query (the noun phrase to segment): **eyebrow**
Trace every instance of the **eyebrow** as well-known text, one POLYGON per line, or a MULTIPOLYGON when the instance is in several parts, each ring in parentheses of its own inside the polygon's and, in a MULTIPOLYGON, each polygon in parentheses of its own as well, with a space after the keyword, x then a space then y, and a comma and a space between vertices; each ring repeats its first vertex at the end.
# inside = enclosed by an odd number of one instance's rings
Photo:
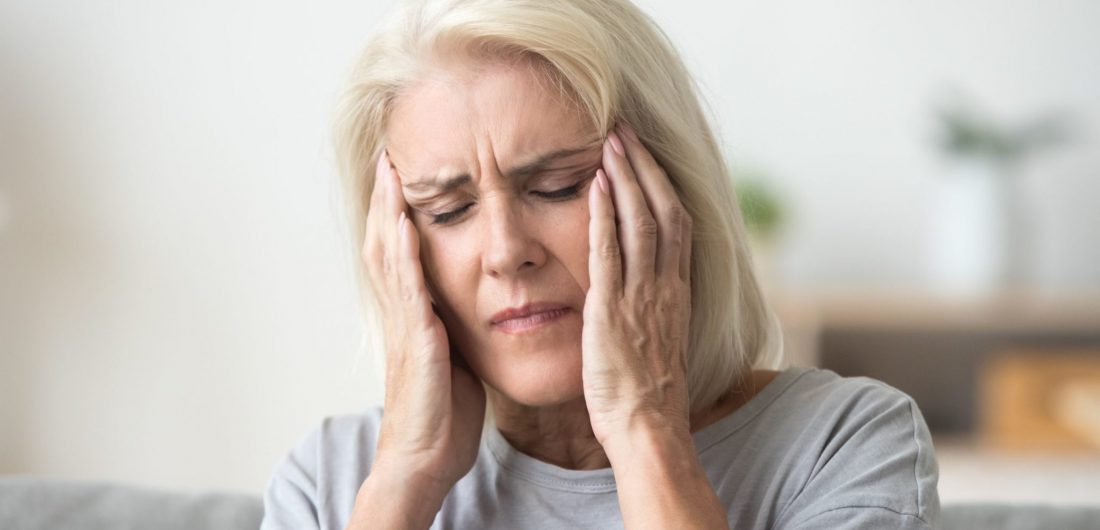
MULTIPOLYGON (((507 171, 505 175, 512 179, 525 179, 545 169, 553 163, 588 151, 590 147, 575 147, 571 148, 564 148, 545 153, 528 162, 507 171)), ((470 182, 472 178, 467 172, 451 177, 428 177, 419 181, 409 183, 404 186, 412 190, 439 190, 444 194, 470 182)))

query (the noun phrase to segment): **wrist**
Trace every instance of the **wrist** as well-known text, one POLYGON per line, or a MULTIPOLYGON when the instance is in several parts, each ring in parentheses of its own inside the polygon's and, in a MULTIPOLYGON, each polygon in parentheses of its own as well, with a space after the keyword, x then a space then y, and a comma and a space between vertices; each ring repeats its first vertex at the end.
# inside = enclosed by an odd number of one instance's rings
POLYGON ((642 527, 665 528, 728 528, 725 511, 698 457, 693 439, 688 428, 665 424, 636 429, 629 434, 615 438, 604 448, 611 463, 618 489, 618 497, 626 528, 642 527))
POLYGON ((448 485, 427 474, 386 462, 376 461, 369 475, 358 491, 351 523, 348 528, 421 529, 428 528, 432 523, 452 485, 448 485))
POLYGON ((440 504, 454 485, 454 481, 449 480, 437 474, 426 471, 423 467, 401 460, 392 460, 384 458, 379 458, 372 464, 370 477, 378 476, 378 482, 383 483, 390 487, 399 487, 403 490, 414 492, 417 497, 425 500, 436 501, 440 504))
POLYGON ((686 456, 692 456, 691 460, 697 460, 695 450, 694 441, 687 427, 667 422, 653 421, 642 421, 635 424, 630 428, 610 437, 603 447, 613 468, 617 461, 625 463, 636 462, 640 459, 651 461, 663 462, 669 459, 682 459, 686 456))

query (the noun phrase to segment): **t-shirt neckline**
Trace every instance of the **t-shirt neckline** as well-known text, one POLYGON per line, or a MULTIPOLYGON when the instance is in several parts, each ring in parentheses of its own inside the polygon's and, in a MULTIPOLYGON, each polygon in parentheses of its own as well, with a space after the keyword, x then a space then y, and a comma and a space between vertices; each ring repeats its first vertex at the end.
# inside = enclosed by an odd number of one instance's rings
MULTIPOLYGON (((492 426, 483 433, 483 444, 504 471, 518 478, 544 487, 565 491, 587 493, 600 493, 617 491, 611 467, 591 470, 572 470, 542 461, 519 451, 506 440, 496 427, 492 426)), ((751 421, 780 396, 799 376, 813 369, 812 367, 792 366, 782 371, 767 385, 747 403, 721 419, 692 434, 697 453, 701 454, 751 421)))

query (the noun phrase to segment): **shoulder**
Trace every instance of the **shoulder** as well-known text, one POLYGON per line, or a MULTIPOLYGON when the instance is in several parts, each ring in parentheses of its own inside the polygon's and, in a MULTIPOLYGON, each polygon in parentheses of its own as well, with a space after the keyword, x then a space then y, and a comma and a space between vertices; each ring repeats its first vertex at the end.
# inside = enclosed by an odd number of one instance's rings
POLYGON ((806 521, 810 518, 863 510, 911 520, 919 524, 935 524, 939 517, 938 468, 931 437, 919 407, 909 395, 885 383, 868 377, 843 377, 829 370, 809 368, 788 386, 783 399, 788 420, 798 423, 800 449, 806 452, 808 469, 801 492, 791 503, 786 515, 793 521, 806 521))
POLYGON ((359 413, 335 415, 325 417, 296 442, 282 463, 295 463, 315 472, 323 471, 320 467, 330 459, 345 459, 354 454, 361 455, 365 452, 373 455, 381 422, 382 412, 381 407, 371 407, 359 413))
POLYGON ((789 391, 799 395, 827 401, 832 404, 853 402, 865 404, 878 403, 895 403, 912 400, 907 394, 884 382, 868 377, 848 377, 842 376, 831 370, 819 368, 803 368, 791 385, 789 391))
POLYGON ((382 413, 381 407, 371 407, 359 413, 327 416, 301 436, 276 466, 265 488, 264 501, 265 514, 262 528, 266 529, 331 527, 346 516, 345 509, 353 506, 356 493, 368 474, 373 460, 382 413), (321 520, 328 520, 328 524, 321 525, 321 520))
POLYGON ((778 406, 791 421, 802 422, 820 426, 829 425, 835 429, 832 439, 840 442, 844 436, 854 434, 851 430, 904 433, 908 433, 910 438, 926 427, 918 406, 910 396, 887 383, 867 377, 844 377, 830 370, 815 368, 805 368, 782 389, 782 395, 773 406, 778 406))

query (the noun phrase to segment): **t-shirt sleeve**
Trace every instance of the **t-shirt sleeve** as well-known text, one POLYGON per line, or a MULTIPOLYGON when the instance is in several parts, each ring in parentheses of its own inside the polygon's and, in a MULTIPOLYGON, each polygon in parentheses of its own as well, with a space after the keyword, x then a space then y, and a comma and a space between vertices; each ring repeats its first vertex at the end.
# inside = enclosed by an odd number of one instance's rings
POLYGON ((319 529, 317 473, 317 451, 319 444, 320 428, 315 428, 295 446, 276 468, 266 486, 263 499, 264 513, 260 530, 302 530, 319 529))
POLYGON ((822 430, 821 442, 805 449, 816 453, 814 466, 801 490, 784 510, 776 525, 777 530, 853 530, 894 528, 901 529, 928 529, 938 527, 940 506, 937 489, 938 468, 929 431, 917 405, 908 395, 886 384, 866 378, 856 378, 858 382, 819 396, 817 413, 806 428, 822 430))
POLYGON ((919 518, 914 514, 898 513, 882 507, 866 506, 864 507, 846 507, 829 510, 810 517, 793 527, 802 530, 841 530, 854 529, 881 530, 886 529, 909 530, 928 530, 939 527, 930 524, 927 520, 919 518))

